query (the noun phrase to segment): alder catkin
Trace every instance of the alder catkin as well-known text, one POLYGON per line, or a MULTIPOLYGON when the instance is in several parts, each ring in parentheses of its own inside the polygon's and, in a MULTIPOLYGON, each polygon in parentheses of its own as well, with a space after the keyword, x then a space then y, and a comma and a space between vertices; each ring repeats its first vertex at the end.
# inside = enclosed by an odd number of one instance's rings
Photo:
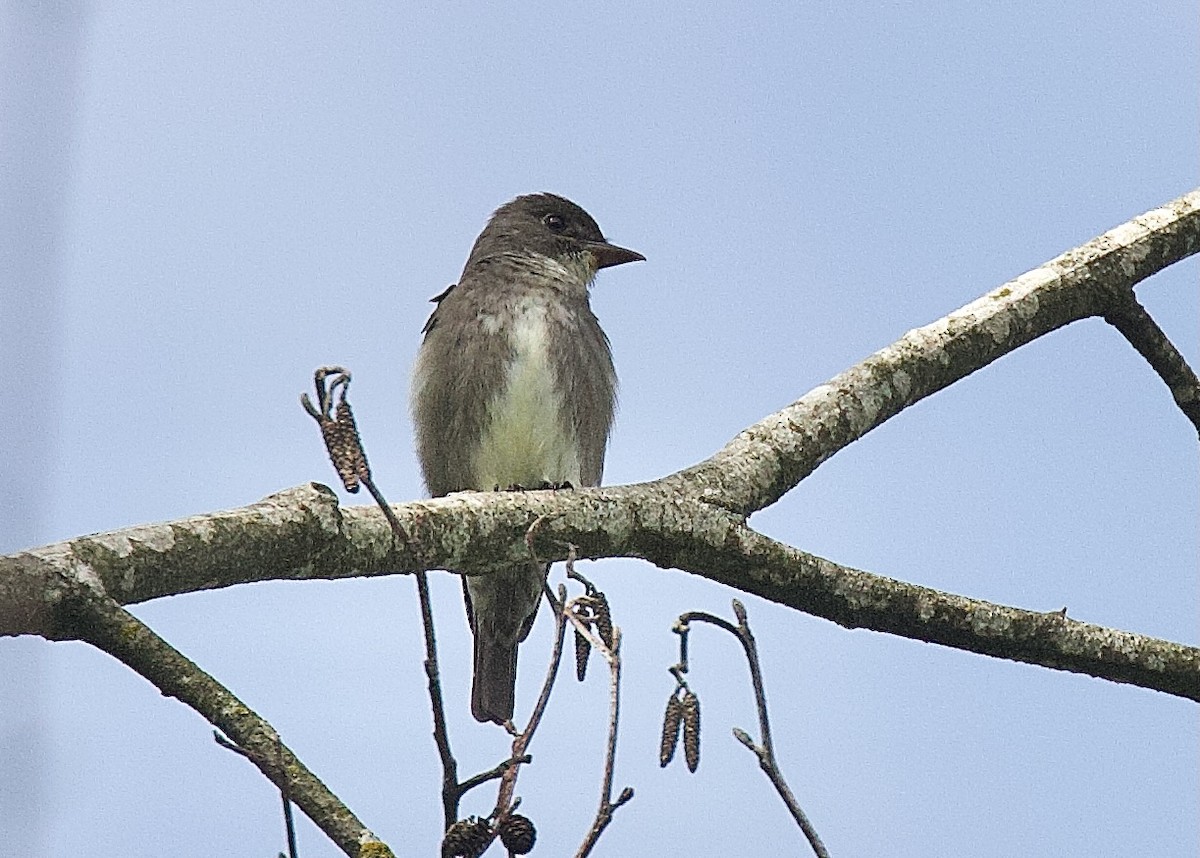
POLYGON ((590 642, 586 636, 576 629, 575 632, 575 660, 577 680, 581 682, 585 679, 589 654, 590 656, 591 646, 590 642))
POLYGON ((660 747, 660 767, 665 767, 673 758, 678 742, 683 716, 683 710, 682 705, 678 697, 673 692, 668 699, 664 716, 662 735, 660 747))
POLYGON ((684 695, 681 703, 683 727, 683 739, 685 758, 689 771, 694 772, 698 769, 700 750, 700 709, 698 697, 689 689, 684 695))

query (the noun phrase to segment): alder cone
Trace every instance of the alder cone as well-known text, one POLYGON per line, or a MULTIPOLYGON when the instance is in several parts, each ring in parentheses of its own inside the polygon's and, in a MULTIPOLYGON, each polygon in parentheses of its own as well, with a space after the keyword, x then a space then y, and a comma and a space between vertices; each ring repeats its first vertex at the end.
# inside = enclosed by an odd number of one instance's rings
POLYGON ((536 841, 536 830, 532 822, 527 817, 517 814, 512 814, 500 826, 499 836, 504 847, 514 854, 523 855, 531 851, 536 841))
POLYGON ((472 816, 454 823, 447 831, 442 841, 441 854, 442 858, 478 858, 491 842, 492 833, 489 824, 484 820, 472 816))

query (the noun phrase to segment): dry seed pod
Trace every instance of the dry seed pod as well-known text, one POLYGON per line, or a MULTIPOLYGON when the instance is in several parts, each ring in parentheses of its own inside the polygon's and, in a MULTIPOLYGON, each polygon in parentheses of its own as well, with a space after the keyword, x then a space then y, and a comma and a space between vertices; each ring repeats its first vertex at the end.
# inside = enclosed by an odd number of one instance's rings
POLYGON ((581 682, 585 679, 588 660, 591 648, 590 640, 576 629, 575 634, 575 652, 576 672, 577 680, 581 682))
POLYGON ((339 402, 335 412, 336 419, 342 429, 347 445, 351 448, 353 460, 358 475, 369 477, 370 471, 357 426, 349 402, 343 398, 339 402))
POLYGON ((595 595, 596 603, 596 630, 604 644, 611 650, 613 645, 613 627, 610 608, 605 595, 601 592, 597 591, 595 595))
POLYGON ((336 420, 321 419, 321 431, 332 462, 347 491, 354 493, 358 491, 360 477, 369 475, 369 471, 349 402, 343 399, 339 403, 336 409, 336 420))
POLYGON ((668 699, 664 716, 663 727, 660 749, 660 767, 665 767, 673 758, 678 742, 683 716, 683 707, 678 697, 673 692, 668 699))
POLYGON ((524 855, 531 851, 536 841, 536 830, 532 822, 527 817, 517 814, 511 814, 500 826, 499 835, 502 843, 509 852, 518 855, 524 855))
POLYGON ((357 492, 359 487, 357 461, 358 457, 354 449, 353 440, 348 440, 348 434, 345 425, 339 421, 324 419, 321 422, 321 431, 330 459, 346 490, 352 493, 357 492))
POLYGON ((448 829, 442 841, 441 852, 442 858, 478 858, 489 845, 491 838, 491 828, 485 820, 472 816, 456 822, 448 829))
POLYGON ((684 695, 681 703, 683 727, 683 738, 685 758, 689 771, 694 772, 698 769, 700 746, 700 711, 698 697, 689 689, 684 695))

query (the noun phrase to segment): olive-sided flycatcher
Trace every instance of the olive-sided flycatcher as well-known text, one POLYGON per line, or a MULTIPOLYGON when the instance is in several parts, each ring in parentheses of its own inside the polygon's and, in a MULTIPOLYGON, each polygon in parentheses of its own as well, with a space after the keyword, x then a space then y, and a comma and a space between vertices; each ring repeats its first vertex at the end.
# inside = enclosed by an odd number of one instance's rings
MULTIPOLYGON (((518 197, 497 210, 475 242, 458 283, 433 300, 437 305, 426 325, 412 380, 412 406, 419 457, 427 487, 434 497, 456 491, 599 485, 614 409, 617 384, 609 343, 590 307, 588 291, 599 269, 644 259, 643 255, 607 242, 593 218, 579 206, 559 196, 544 193, 518 197)), ((530 563, 465 578, 464 590, 474 637, 474 670, 470 709, 477 720, 505 724, 513 715, 517 648, 532 627, 548 569, 530 563)))

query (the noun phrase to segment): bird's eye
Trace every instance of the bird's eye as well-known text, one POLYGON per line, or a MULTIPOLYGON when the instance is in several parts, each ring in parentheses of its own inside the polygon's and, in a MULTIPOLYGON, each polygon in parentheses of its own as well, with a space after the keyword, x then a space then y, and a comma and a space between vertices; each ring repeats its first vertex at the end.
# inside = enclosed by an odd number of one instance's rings
POLYGON ((543 222, 552 232, 561 233, 566 229, 566 221, 562 216, 555 214, 548 214, 543 217, 543 222))

